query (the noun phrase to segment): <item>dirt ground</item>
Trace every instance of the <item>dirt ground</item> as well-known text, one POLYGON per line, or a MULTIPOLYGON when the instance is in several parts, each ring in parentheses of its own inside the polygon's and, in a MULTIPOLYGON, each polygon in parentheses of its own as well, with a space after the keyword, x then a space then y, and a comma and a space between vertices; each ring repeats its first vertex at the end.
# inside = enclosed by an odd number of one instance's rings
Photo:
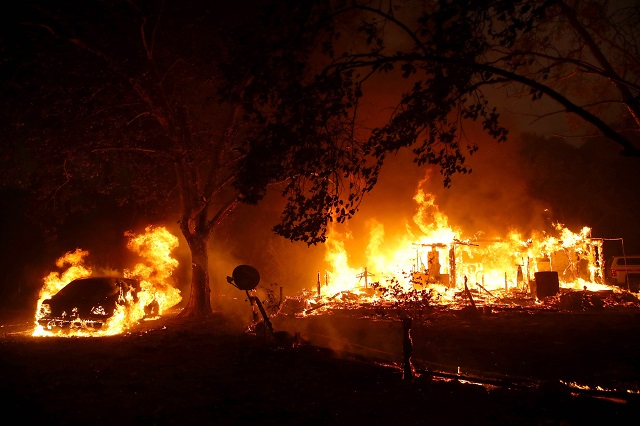
POLYGON ((532 425, 637 424, 640 413, 640 312, 634 307, 583 312, 495 312, 473 317, 459 313, 435 313, 412 325, 414 380, 402 379, 402 327, 395 321, 340 315, 274 319, 275 339, 248 332, 245 324, 219 314, 201 323, 183 323, 172 312, 157 321, 146 322, 124 335, 104 338, 31 338, 31 318, 27 312, 3 312, 0 321, 0 391, 4 416, 24 424, 69 425, 201 425, 268 424, 359 425, 440 424, 532 425))

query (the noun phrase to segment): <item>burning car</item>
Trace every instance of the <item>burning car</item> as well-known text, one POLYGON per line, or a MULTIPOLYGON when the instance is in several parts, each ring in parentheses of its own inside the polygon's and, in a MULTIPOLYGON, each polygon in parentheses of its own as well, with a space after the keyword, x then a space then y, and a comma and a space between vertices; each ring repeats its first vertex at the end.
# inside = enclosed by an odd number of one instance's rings
MULTIPOLYGON (((42 301, 38 318, 38 324, 48 329, 56 328, 69 329, 79 328, 100 329, 116 312, 118 307, 130 305, 138 301, 138 294, 141 288, 138 280, 129 278, 111 277, 89 277, 74 280, 70 282, 54 295, 48 299, 42 301)), ((155 301, 145 308, 146 314, 153 314, 155 301)))

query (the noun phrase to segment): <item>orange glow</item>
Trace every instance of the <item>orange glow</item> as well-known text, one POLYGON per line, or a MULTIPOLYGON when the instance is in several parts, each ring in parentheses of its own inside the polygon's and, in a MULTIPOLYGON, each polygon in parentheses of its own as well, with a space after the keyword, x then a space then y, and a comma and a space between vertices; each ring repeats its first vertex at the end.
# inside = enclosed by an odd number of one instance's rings
POLYGON ((68 265, 68 268, 63 272, 52 272, 44 278, 44 285, 39 294, 38 305, 44 299, 51 297, 64 287, 69 282, 76 279, 91 276, 92 272, 91 268, 84 265, 85 258, 89 255, 88 251, 77 249, 73 252, 68 252, 56 261, 56 267, 62 268, 68 265))
POLYGON ((120 334, 141 320, 149 318, 148 307, 152 302, 157 302, 157 316, 181 301, 180 292, 174 285, 172 273, 178 265, 178 261, 170 255, 178 245, 178 239, 163 227, 147 226, 144 234, 138 235, 131 232, 124 233, 129 239, 127 247, 141 257, 142 261, 138 263, 131 269, 126 269, 118 276, 140 280, 141 289, 137 294, 137 298, 131 293, 123 295, 127 303, 118 305, 114 314, 98 330, 87 327, 84 319, 78 318, 68 330, 48 329, 37 323, 42 318, 41 307, 43 301, 51 297, 73 280, 92 276, 92 269, 84 264, 89 252, 81 249, 67 253, 56 261, 56 267, 61 268, 68 266, 64 272, 52 272, 44 278, 44 285, 40 292, 36 312, 36 326, 32 334, 34 336, 98 336, 120 334))
POLYGON ((142 291, 138 296, 140 307, 144 307, 154 300, 159 304, 159 316, 167 309, 171 308, 181 301, 180 291, 172 285, 172 274, 178 265, 178 261, 171 257, 171 253, 178 245, 178 239, 163 227, 155 228, 150 226, 145 229, 146 233, 137 236, 130 232, 124 234, 130 238, 128 248, 142 257, 147 262, 136 264, 133 269, 124 271, 124 277, 140 279, 142 291))
POLYGON ((429 290, 442 302, 448 303, 467 286, 481 294, 503 296, 514 292, 525 298, 530 296, 530 285, 537 271, 557 271, 561 288, 581 290, 619 290, 603 284, 602 239, 591 238, 591 229, 587 226, 575 232, 558 223, 546 231, 532 231, 525 233, 512 229, 507 235, 487 235, 480 233, 469 236, 461 229, 450 224, 447 215, 439 210, 434 196, 419 188, 415 196, 416 210, 411 223, 406 224, 404 232, 387 235, 383 224, 372 218, 367 221, 369 237, 356 252, 346 248, 355 245, 353 235, 331 229, 326 243, 325 261, 328 266, 320 286, 320 293, 313 298, 338 301, 342 292, 359 294, 375 301, 398 292, 374 292, 366 289, 372 285, 381 287, 400 286, 402 291, 429 290), (353 264, 353 259, 361 259, 365 257, 361 264, 353 264))

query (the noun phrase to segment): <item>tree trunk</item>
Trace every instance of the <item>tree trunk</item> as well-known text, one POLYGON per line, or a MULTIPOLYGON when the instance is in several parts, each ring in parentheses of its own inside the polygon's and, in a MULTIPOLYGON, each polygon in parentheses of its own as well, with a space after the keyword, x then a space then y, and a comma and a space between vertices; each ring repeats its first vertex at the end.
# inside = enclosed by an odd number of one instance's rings
POLYGON ((205 318, 213 314, 211 304, 210 295, 211 291, 209 282, 208 263, 208 236, 199 235, 198 233, 192 233, 185 236, 191 250, 192 264, 192 268, 191 289, 188 301, 186 306, 179 315, 184 318, 205 318))

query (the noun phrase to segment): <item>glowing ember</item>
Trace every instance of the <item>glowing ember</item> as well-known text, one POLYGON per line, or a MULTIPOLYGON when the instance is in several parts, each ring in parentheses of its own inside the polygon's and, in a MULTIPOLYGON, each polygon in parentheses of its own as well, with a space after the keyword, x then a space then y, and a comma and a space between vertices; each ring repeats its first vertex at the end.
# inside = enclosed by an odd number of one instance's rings
MULTIPOLYGON (((163 227, 147 226, 144 234, 136 235, 130 232, 124 233, 129 239, 128 248, 144 259, 130 270, 126 269, 120 276, 134 280, 122 280, 123 283, 140 283, 139 288, 129 287, 125 284, 119 285, 120 292, 114 313, 98 328, 94 328, 95 322, 88 318, 82 318, 77 315, 79 310, 75 308, 63 313, 71 322, 64 328, 42 325, 38 322, 47 314, 48 305, 42 303, 55 295, 68 284, 77 279, 93 276, 92 269, 84 265, 85 259, 90 253, 80 249, 67 253, 56 261, 57 268, 69 267, 63 272, 53 272, 44 278, 44 285, 40 292, 36 312, 36 325, 32 336, 98 336, 119 334, 143 319, 161 315, 164 311, 180 302, 181 298, 179 290, 172 285, 172 274, 179 262, 171 257, 171 253, 178 245, 178 239, 163 227)), ((102 305, 92 308, 92 313, 104 314, 102 305)))
POLYGON ((505 296, 510 293, 529 298, 536 272, 557 271, 560 288, 564 289, 621 291, 604 284, 602 239, 591 238, 591 228, 585 227, 575 233, 557 222, 554 229, 546 232, 532 231, 526 234, 513 230, 506 236, 487 236, 481 233, 468 238, 461 229, 451 226, 447 217, 436 205, 434 196, 419 189, 414 199, 418 206, 412 223, 406 224, 404 232, 397 235, 386 235, 384 226, 373 218, 368 221, 369 237, 364 249, 357 250, 365 256, 364 263, 357 266, 350 264, 351 257, 347 247, 354 242, 350 233, 341 234, 335 229, 330 230, 326 244, 325 260, 328 266, 323 278, 318 274, 318 294, 312 297, 313 303, 320 304, 342 299, 341 292, 361 296, 374 303, 386 298, 396 298, 401 293, 405 295, 418 290, 429 290, 439 301, 448 303, 467 288, 482 295, 505 296), (373 286, 379 291, 371 291, 373 286))

